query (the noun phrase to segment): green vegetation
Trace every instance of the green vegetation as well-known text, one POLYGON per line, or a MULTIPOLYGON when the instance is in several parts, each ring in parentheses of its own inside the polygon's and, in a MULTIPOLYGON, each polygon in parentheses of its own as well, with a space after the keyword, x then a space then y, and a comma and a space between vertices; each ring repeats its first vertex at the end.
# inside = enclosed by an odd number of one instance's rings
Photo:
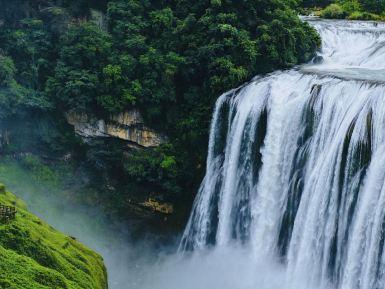
POLYGON ((301 5, 301 7, 309 8, 320 7, 325 7, 333 2, 333 0, 302 0, 301 5))
MULTIPOLYGON (((176 213, 167 217, 167 222, 175 217, 183 227, 184 219, 180 214, 181 210, 189 211, 192 199, 204 172, 209 125, 214 104, 220 94, 249 80, 257 74, 288 68, 311 59, 321 42, 315 30, 298 18, 295 10, 298 6, 297 0, 247 0, 243 1, 215 0, 186 1, 182 0, 151 1, 147 0, 0 0, 0 163, 0 178, 5 179, 16 188, 21 188, 25 182, 35 197, 30 201, 35 205, 44 197, 63 200, 67 204, 84 204, 95 207, 103 207, 106 218, 130 220, 133 213, 139 211, 137 205, 151 196, 176 206, 176 213), (67 124, 65 114, 71 112, 85 113, 94 117, 108 119, 113 115, 133 108, 139 109, 144 117, 146 125, 167 135, 169 142, 156 148, 134 149, 118 139, 94 139, 84 142, 74 134, 73 128, 67 124), (42 185, 48 190, 38 193, 42 185)), ((28 212, 22 202, 9 192, 1 191, 0 204, 17 206, 18 212, 15 220, 7 224, 0 224, 0 288, 21 289, 81 288, 106 289, 106 275, 101 258, 70 237, 64 236, 28 212)))
POLYGON ((348 15, 346 12, 340 5, 333 3, 326 7, 321 13, 321 17, 331 19, 343 19, 347 17, 348 15))
POLYGON ((24 203, 9 192, 1 184, 0 199, 0 205, 16 206, 17 210, 16 219, 6 224, 0 224, 0 288, 19 289, 57 289, 61 288, 66 289, 107 289, 106 271, 101 257, 84 246, 71 237, 61 234, 35 216, 28 212, 24 203))
POLYGON ((361 20, 366 20, 385 21, 385 0, 338 0, 324 8, 319 14, 321 17, 331 19, 338 19, 361 20))
POLYGON ((185 202, 182 207, 187 210, 204 172, 210 119, 214 103, 220 94, 249 80, 257 74, 287 68, 310 59, 320 44, 319 36, 308 24, 300 21, 295 11, 298 4, 296 0, 254 0, 238 1, 222 0, 176 1, 120 0, 100 1, 18 0, 12 1, 0 0, 3 9, 0 13, 0 151, 2 155, 15 156, 33 154, 47 166, 55 167, 66 158, 72 173, 82 171, 83 175, 74 175, 89 186, 83 192, 98 192, 97 196, 91 195, 82 199, 102 199, 120 215, 124 215, 132 197, 145 199, 153 193, 169 202, 185 202), (97 139, 84 144, 76 138, 71 127, 66 124, 64 113, 73 111, 105 118, 130 108, 139 108, 147 125, 169 136, 169 143, 154 149, 129 150, 125 143, 115 140, 97 139))

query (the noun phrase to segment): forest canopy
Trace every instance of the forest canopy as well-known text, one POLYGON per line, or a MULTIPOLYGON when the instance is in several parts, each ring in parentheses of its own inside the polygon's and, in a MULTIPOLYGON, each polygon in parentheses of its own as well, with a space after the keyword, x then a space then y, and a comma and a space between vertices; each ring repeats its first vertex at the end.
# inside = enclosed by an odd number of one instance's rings
MULTIPOLYGON (((140 109, 144 116, 147 125, 161 131, 169 136, 170 143, 154 151, 143 150, 130 157, 133 161, 123 163, 120 157, 107 157, 113 160, 114 172, 118 167, 131 188, 146 181, 162 191, 183 192, 196 186, 196 178, 203 173, 210 119, 213 105, 220 94, 249 80, 257 74, 269 72, 276 69, 284 69, 311 59, 320 44, 319 36, 313 28, 299 19, 296 10, 298 3, 294 0, 246 0, 242 1, 220 0, 201 0, 197 1, 175 0, 152 1, 146 0, 77 1, 71 0, 18 0, 14 1, 0 0, 3 9, 0 13, 0 86, 1 117, 8 117, 26 110, 37 110, 43 113, 54 113, 58 115, 71 111, 84 112, 104 118, 133 107, 140 109), (173 161, 164 166, 164 159, 173 161)), ((104 154, 84 153, 83 158, 104 154)))

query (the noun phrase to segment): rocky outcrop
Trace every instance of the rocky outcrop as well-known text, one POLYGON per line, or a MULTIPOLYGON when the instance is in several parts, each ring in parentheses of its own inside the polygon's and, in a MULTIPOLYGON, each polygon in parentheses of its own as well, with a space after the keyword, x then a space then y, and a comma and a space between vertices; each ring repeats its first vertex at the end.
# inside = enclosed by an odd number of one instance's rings
POLYGON ((112 137, 127 141, 130 146, 149 147, 156 147, 167 141, 167 138, 163 135, 145 126, 142 116, 138 110, 131 110, 112 116, 110 120, 97 119, 86 114, 76 113, 68 113, 66 116, 69 124, 73 125, 76 133, 86 139, 101 137, 112 137))

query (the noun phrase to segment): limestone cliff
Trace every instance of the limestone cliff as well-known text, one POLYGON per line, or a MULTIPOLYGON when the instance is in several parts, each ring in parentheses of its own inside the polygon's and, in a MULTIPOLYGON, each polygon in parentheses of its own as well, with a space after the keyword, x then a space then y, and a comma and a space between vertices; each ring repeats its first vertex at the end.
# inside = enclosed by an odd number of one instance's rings
POLYGON ((165 136, 145 126, 142 116, 138 110, 131 110, 112 116, 110 120, 97 119, 86 114, 76 113, 68 113, 66 116, 69 124, 73 125, 76 133, 86 139, 100 137, 115 137, 127 141, 130 146, 149 147, 156 147, 167 141, 165 136))

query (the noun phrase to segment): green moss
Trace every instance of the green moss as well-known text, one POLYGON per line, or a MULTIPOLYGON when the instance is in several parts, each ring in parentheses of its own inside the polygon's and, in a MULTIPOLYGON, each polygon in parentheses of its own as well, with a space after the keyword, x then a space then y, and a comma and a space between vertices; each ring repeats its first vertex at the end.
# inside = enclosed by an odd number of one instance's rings
MULTIPOLYGON (((18 211, 16 219, 7 224, 0 224, 0 289, 11 289, 53 289, 57 288, 76 289, 107 289, 106 271, 101 257, 72 238, 57 231, 26 210, 25 204, 14 195, 4 189, 0 196, 0 203, 4 205, 16 206, 18 211)), ((2 187, 0 183, 0 192, 2 187)))

